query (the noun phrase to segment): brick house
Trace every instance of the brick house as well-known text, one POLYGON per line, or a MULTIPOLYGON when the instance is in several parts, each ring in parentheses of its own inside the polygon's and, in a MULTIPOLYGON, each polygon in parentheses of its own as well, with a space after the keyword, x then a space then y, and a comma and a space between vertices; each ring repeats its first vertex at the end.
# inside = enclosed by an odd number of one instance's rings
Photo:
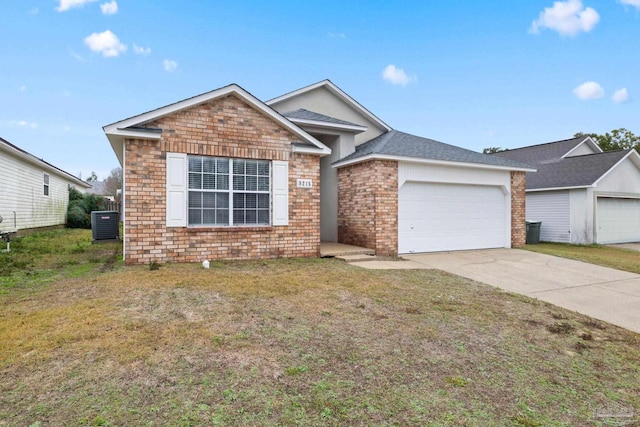
POLYGON ((242 259, 319 256, 320 241, 332 241, 368 247, 381 255, 427 251, 520 246, 525 242, 524 199, 525 173, 534 169, 521 163, 482 154, 393 130, 327 79, 264 103, 234 84, 107 125, 103 128, 124 170, 124 251, 127 264, 158 262, 193 262, 208 259, 242 259))

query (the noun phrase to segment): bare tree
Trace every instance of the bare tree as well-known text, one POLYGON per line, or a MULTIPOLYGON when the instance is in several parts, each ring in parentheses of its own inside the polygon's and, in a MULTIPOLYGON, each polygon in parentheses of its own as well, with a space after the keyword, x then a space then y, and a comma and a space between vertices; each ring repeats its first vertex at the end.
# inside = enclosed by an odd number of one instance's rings
POLYGON ((105 193, 109 196, 113 196, 116 202, 120 203, 121 192, 123 180, 123 173, 122 168, 118 167, 119 168, 112 169, 109 176, 105 180, 105 193))

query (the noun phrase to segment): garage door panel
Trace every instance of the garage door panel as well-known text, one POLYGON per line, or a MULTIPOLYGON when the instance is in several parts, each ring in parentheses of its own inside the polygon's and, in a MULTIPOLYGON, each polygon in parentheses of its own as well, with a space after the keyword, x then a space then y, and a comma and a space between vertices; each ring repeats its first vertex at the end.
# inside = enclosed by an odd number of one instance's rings
POLYGON ((597 225, 597 233, 596 237, 597 243, 603 244, 633 242, 640 241, 640 199, 598 197, 596 217, 597 225))
POLYGON ((399 203, 399 253, 425 252, 504 247, 507 227, 506 210, 506 196, 500 187, 492 186, 481 186, 407 182, 400 188, 399 203))

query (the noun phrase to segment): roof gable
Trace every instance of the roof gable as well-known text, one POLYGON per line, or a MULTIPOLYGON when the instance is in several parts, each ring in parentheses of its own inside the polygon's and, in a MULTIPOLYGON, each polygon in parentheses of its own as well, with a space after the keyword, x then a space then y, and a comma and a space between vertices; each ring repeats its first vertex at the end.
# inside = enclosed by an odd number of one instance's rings
POLYGON ((288 112, 300 109, 304 109, 361 126, 368 130, 356 137, 356 144, 362 143, 392 129, 392 128, 329 80, 323 81, 313 84, 267 101, 266 104, 282 113, 288 112))
POLYGON ((144 113, 104 126, 103 129, 113 148, 121 164, 123 163, 122 150, 125 138, 160 139, 162 134, 156 129, 148 129, 140 126, 144 124, 183 110, 230 95, 235 96, 281 125, 286 129, 301 138, 301 143, 293 146, 294 150, 322 155, 330 154, 331 150, 315 138, 236 84, 232 84, 227 86, 174 103, 144 113))

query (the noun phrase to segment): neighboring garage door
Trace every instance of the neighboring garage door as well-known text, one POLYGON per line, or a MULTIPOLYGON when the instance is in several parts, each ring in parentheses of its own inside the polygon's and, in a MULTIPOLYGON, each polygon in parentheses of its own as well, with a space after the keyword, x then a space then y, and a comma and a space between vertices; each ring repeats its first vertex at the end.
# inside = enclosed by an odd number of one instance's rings
POLYGON ((507 233, 506 203, 507 197, 500 187, 430 183, 406 182, 399 190, 399 253, 411 253, 506 247, 505 241, 507 233))
POLYGON ((640 241, 640 199, 620 198, 613 198, 597 197, 597 231, 596 242, 602 244, 632 242, 640 241))

